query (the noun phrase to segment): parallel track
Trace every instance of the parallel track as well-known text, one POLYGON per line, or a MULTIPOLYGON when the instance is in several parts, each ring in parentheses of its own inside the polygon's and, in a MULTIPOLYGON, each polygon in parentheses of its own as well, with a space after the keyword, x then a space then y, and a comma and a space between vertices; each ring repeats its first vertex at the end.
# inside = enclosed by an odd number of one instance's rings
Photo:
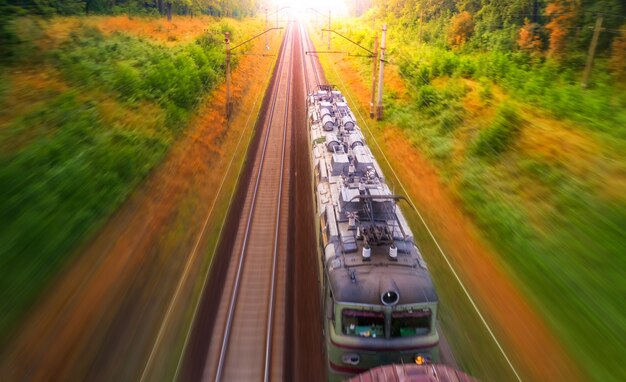
MULTIPOLYGON (((238 255, 237 264, 227 309, 217 363, 213 368, 211 364, 217 352, 210 350, 202 379, 219 381, 257 378, 262 374, 266 382, 281 372, 272 369, 274 345, 283 341, 273 338, 277 297, 276 292, 279 262, 284 262, 287 234, 282 209, 284 190, 288 184, 285 180, 287 138, 290 121, 290 100, 292 76, 292 55, 293 33, 289 27, 286 34, 270 104, 268 109, 263 140, 260 149, 260 157, 255 165, 255 179, 250 183, 249 196, 244 204, 245 222, 240 223, 237 241, 232 256, 238 255), (257 349, 260 343, 264 344, 263 356, 249 349, 257 349), (257 334, 261 321, 264 329, 263 335, 257 334), (257 316, 264 311, 264 320, 257 316), (280 152, 273 150, 279 144, 280 152)), ((220 338, 219 324, 215 326, 212 338, 220 338)), ((277 337, 282 337, 282 333, 276 330, 277 337)), ((274 361, 277 365, 281 365, 281 361, 274 361)), ((228 279, 224 288, 229 287, 228 279)), ((277 360, 283 354, 277 354, 277 360)))
POLYGON ((313 45, 310 40, 304 24, 301 24, 299 29, 300 35, 300 40, 303 46, 302 49, 302 60, 304 68, 304 75, 307 95, 316 87, 322 83, 322 79, 319 72, 318 66, 319 64, 314 54, 307 55, 306 52, 312 52, 313 45))

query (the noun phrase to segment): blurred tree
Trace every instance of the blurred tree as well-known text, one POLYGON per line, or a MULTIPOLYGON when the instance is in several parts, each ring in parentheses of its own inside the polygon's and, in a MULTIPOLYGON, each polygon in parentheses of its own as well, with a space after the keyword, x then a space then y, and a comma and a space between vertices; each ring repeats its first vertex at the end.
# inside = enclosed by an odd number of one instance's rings
POLYGON ((474 30, 474 22, 471 14, 466 11, 457 14, 452 17, 450 26, 448 32, 448 42, 451 46, 455 47, 459 47, 464 45, 466 41, 470 38, 474 30))
POLYGON ((568 44, 568 39, 571 35, 580 5, 579 0, 552 0, 546 8, 546 13, 550 18, 550 22, 545 26, 549 31, 549 55, 554 58, 560 59, 564 58, 568 44))
POLYGON ((626 77, 626 24, 623 24, 621 28, 621 33, 612 41, 611 49, 610 68, 618 77, 622 78, 626 77))
POLYGON ((518 45, 521 49, 526 51, 530 53, 536 53, 541 51, 542 46, 542 42, 539 33, 540 26, 535 23, 531 23, 529 19, 526 17, 523 27, 519 31, 519 37, 517 41, 518 45))

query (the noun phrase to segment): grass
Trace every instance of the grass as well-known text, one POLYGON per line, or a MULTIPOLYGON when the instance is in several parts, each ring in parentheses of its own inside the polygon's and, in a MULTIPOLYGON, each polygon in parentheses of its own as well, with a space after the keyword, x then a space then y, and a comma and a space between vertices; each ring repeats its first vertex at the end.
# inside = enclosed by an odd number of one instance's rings
POLYGON ((521 131, 521 126, 524 120, 514 108, 507 104, 503 104, 499 109, 496 118, 491 126, 480 131, 472 147, 472 153, 482 157, 489 157, 496 158, 508 149, 510 145, 514 142, 521 131))
POLYGON ((46 35, 46 22, 19 21, 37 31, 19 36, 25 45, 15 47, 16 65, 4 65, 0 71, 0 208, 0 273, 0 310, 0 342, 5 340, 13 327, 43 289, 70 258, 75 249, 95 232, 162 159, 171 145, 185 128, 200 102, 222 79, 223 50, 219 36, 228 29, 236 41, 261 27, 258 22, 215 21, 209 30, 187 44, 165 45, 119 33, 105 35, 87 23, 50 48, 31 55, 35 42, 27 42, 32 34, 46 35))
MULTIPOLYGON (((406 30, 389 35, 389 60, 396 63, 410 93, 407 99, 384 98, 388 123, 399 126, 419 150, 427 155, 451 190, 455 190, 464 209, 498 250, 498 254, 510 272, 590 378, 601 381, 618 381, 626 378, 626 368, 620 360, 626 353, 623 343, 626 312, 620 308, 626 289, 623 272, 626 267, 626 202, 622 183, 613 181, 623 178, 625 163, 623 156, 626 120, 626 91, 604 69, 602 59, 594 70, 594 85, 589 89, 582 89, 579 83, 580 73, 560 66, 556 63, 518 53, 451 51, 431 45, 418 46, 408 38, 412 31, 406 30), (538 154, 523 144, 539 131, 538 123, 548 124, 548 130, 568 132, 562 142, 555 141, 538 154), (570 138, 578 137, 590 146, 599 146, 598 151, 574 161, 576 147, 568 143, 570 138), (620 191, 606 192, 616 186, 620 191)), ((352 22, 340 22, 333 27, 349 37, 358 37, 364 28, 352 22)), ((354 66, 361 68, 364 83, 369 83, 368 62, 350 58, 354 66)), ((333 41, 338 50, 350 50, 351 46, 338 39, 333 41)), ((469 355, 470 363, 475 365, 480 362, 469 355)))

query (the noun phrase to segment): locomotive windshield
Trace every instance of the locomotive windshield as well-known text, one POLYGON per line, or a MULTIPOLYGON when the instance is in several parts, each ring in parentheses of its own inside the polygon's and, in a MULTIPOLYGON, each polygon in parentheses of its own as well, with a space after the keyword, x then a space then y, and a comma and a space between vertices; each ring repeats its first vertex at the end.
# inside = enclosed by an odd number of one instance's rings
POLYGON ((343 333, 347 335, 377 338, 384 338, 384 312, 379 312, 365 311, 349 309, 344 309, 342 312, 342 319, 343 333))
POLYGON ((430 331, 432 311, 426 308, 419 311, 406 312, 393 312, 391 322, 391 337, 407 337, 427 334, 430 331))

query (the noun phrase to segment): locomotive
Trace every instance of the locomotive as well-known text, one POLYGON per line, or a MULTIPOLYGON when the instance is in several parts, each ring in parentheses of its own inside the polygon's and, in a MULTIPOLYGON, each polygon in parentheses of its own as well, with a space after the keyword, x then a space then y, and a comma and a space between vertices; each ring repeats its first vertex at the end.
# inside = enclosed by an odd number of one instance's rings
POLYGON ((318 244, 318 255, 328 373, 330 380, 341 380, 377 366, 388 364, 420 364, 438 362, 439 353, 439 335, 436 327, 438 299, 429 271, 399 205, 403 200, 410 206, 403 196, 392 193, 378 163, 374 157, 354 116, 341 92, 328 85, 321 85, 307 96, 307 123, 309 130, 318 244))

